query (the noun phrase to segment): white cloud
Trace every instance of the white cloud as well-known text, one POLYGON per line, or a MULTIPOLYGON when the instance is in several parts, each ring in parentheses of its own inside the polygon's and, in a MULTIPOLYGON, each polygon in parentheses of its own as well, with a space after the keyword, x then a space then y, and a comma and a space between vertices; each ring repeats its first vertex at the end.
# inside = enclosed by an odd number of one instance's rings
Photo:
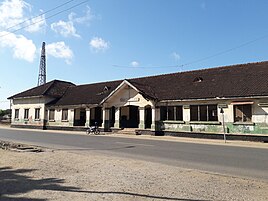
POLYGON ((28 4, 21 0, 4 0, 0 5, 0 27, 5 28, 5 29, 15 25, 22 22, 24 17, 23 10, 26 8, 30 9, 29 8, 29 4, 28 4))
POLYGON ((180 55, 178 53, 174 52, 171 54, 171 56, 175 61, 179 61, 180 59, 180 55))
POLYGON ((46 51, 47 55, 50 55, 56 58, 59 58, 64 59, 67 64, 71 64, 71 61, 73 57, 73 53, 71 49, 62 41, 60 42, 53 43, 46 45, 46 51))
POLYGON ((97 52, 102 51, 104 51, 108 49, 110 45, 109 46, 109 42, 107 42, 101 38, 95 37, 94 38, 93 37, 89 43, 91 47, 92 50, 97 52))
POLYGON ((12 33, 3 31, 1 32, 0 30, 0 36, 2 36, 0 40, 0 46, 3 47, 7 47, 12 49, 13 53, 13 57, 16 58, 25 60, 29 62, 33 62, 36 52, 36 47, 33 42, 33 41, 28 39, 25 37, 21 35, 16 35, 12 33))
POLYGON ((73 12, 69 14, 68 19, 73 22, 81 24, 89 22, 94 18, 94 15, 93 15, 89 6, 87 6, 87 10, 85 15, 81 17, 75 17, 76 15, 77 14, 73 12))
POLYGON ((53 23, 51 25, 51 29, 57 33, 60 34, 65 37, 73 36, 76 37, 80 37, 80 35, 76 33, 76 30, 72 21, 65 22, 65 21, 60 20, 59 22, 53 23))
POLYGON ((42 29, 46 23, 45 20, 45 16, 41 15, 35 18, 31 17, 30 12, 31 14, 31 5, 22 0, 6 0, 1 3, 0 4, 0 29, 9 30, 21 29, 20 28, 26 27, 25 30, 29 32, 36 32, 42 29))
POLYGON ((131 64, 131 66, 136 67, 140 66, 139 65, 139 62, 135 61, 132 61, 131 64))
POLYGON ((44 14, 42 15, 41 15, 30 20, 27 20, 26 22, 28 26, 24 29, 27 31, 31 33, 40 31, 44 26, 45 28, 46 23, 45 16, 44 14))
POLYGON ((51 29, 58 34, 59 34, 65 37, 71 37, 69 36, 80 37, 78 38, 82 37, 78 34, 76 29, 75 26, 76 23, 81 24, 88 22, 93 18, 93 16, 89 7, 87 7, 87 10, 85 16, 80 17, 76 17, 76 13, 73 12, 68 15, 68 21, 65 21, 61 20, 57 22, 52 23, 51 25, 51 29))

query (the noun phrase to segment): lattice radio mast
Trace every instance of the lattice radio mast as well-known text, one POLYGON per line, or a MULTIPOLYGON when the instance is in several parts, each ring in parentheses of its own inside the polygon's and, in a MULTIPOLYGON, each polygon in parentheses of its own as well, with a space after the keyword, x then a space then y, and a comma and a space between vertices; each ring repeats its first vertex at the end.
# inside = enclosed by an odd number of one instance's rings
POLYGON ((38 82, 38 86, 42 85, 46 83, 46 61, 45 46, 45 42, 43 42, 42 45, 41 55, 40 62, 39 71, 38 82))

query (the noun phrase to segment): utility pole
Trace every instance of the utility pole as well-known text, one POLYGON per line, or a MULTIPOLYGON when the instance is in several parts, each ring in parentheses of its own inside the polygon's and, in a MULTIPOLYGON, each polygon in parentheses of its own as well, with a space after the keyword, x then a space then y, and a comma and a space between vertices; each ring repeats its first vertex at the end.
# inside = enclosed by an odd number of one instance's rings
POLYGON ((46 83, 46 61, 45 46, 45 42, 43 42, 42 45, 41 55, 39 69, 38 81, 38 85, 36 86, 38 86, 42 85, 46 83))
POLYGON ((226 143, 226 134, 225 127, 224 114, 223 107, 222 109, 221 107, 220 112, 222 115, 222 123, 223 127, 224 139, 224 143, 226 143))

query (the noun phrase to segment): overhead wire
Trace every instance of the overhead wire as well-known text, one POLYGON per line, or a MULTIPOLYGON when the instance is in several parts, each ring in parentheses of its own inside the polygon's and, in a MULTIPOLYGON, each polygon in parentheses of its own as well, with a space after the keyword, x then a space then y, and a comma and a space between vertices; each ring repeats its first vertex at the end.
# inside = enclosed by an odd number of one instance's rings
POLYGON ((178 68, 187 66, 204 61, 208 60, 215 57, 225 54, 232 51, 248 45, 260 40, 261 40, 268 37, 268 34, 265 35, 257 38, 243 43, 239 45, 233 47, 208 56, 195 60, 182 64, 178 65, 168 66, 140 66, 134 67, 130 66, 118 65, 112 65, 113 67, 131 69, 136 68, 140 68, 144 69, 149 68, 178 68))
POLYGON ((73 0, 69 0, 71 1, 68 1, 53 8, 41 13, 41 14, 38 15, 30 18, 28 18, 25 20, 21 22, 7 28, 6 30, 9 30, 22 24, 23 24, 28 21, 32 20, 41 16, 55 10, 68 4, 71 2, 75 1, 73 0))
MULTIPOLYGON (((219 56, 248 45, 257 41, 268 37, 268 34, 261 37, 246 42, 234 47, 224 50, 212 55, 208 56, 192 61, 179 65, 165 66, 167 65, 157 66, 138 66, 134 67, 121 65, 112 65, 113 67, 122 68, 127 68, 131 69, 136 68, 175 68, 182 67, 201 62, 219 56)), ((15 33, 21 30, 43 21, 49 19, 69 10, 70 10, 83 4, 89 1, 90 0, 86 0, 72 6, 68 8, 58 12, 45 18, 27 25, 6 33, 7 34, 0 35, 0 38, 10 34, 15 33)), ((33 19, 37 18, 45 14, 55 10, 70 3, 74 1, 75 0, 70 0, 66 2, 46 11, 39 15, 25 20, 24 21, 12 26, 7 28, 7 30, 11 29, 33 19)))
POLYGON ((6 36, 10 34, 15 33, 21 30, 31 26, 35 24, 39 23, 45 20, 49 19, 62 13, 72 9, 81 5, 89 1, 90 0, 87 0, 83 1, 68 8, 58 12, 45 18, 38 21, 34 22, 30 24, 19 28, 10 32, 5 33, 7 34, 0 35, 0 38, 6 36))

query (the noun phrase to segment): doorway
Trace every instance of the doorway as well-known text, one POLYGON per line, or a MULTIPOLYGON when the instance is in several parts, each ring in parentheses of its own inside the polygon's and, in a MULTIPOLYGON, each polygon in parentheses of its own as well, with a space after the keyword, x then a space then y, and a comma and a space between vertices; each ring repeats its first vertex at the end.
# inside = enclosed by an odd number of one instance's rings
POLYGON ((85 126, 86 120, 86 110, 83 108, 78 108, 80 109, 75 109, 74 112, 74 126, 85 126))
POLYGON ((138 106, 134 106, 130 105, 129 106, 125 106, 120 108, 120 127, 123 128, 138 128, 139 122, 139 111, 138 106))
POLYGON ((146 106, 145 109, 145 129, 151 129, 152 119, 152 111, 151 106, 146 106))

